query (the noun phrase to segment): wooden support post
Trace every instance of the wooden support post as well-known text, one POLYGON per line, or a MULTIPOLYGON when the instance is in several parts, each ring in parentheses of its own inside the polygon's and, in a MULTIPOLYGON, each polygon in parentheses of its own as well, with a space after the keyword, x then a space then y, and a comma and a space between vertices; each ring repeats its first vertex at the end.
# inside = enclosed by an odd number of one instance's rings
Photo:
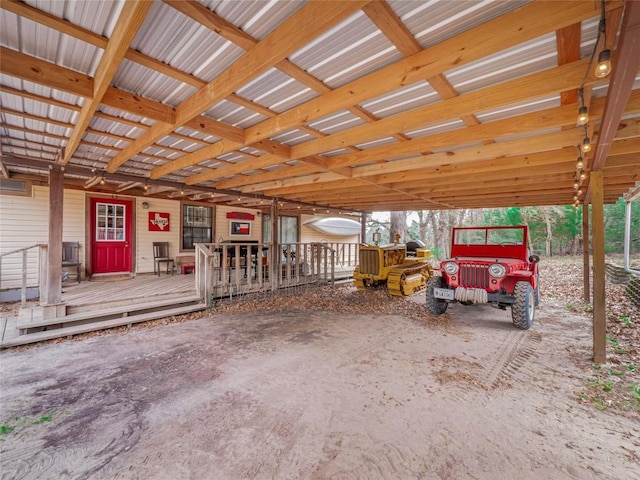
POLYGON ((361 230, 360 239, 359 243, 363 244, 366 243, 366 225, 368 216, 368 212, 363 212, 361 215, 361 230))
POLYGON ((46 302, 47 305, 56 305, 61 303, 62 283, 62 243, 63 221, 63 196, 64 174, 63 170, 58 167, 51 167, 49 173, 49 218, 48 241, 49 248, 47 253, 48 261, 48 284, 46 302))
POLYGON ((592 235, 593 257, 593 359, 596 364, 606 363, 606 323, 605 300, 605 272, 604 249, 604 222, 603 199, 603 171, 591 171, 590 177, 592 208, 592 235))
POLYGON ((591 299, 590 280, 590 260, 589 256, 590 244, 589 217, 589 205, 585 203, 583 206, 582 238, 583 236, 583 275, 584 293, 583 295, 585 303, 590 303, 591 299))
POLYGON ((281 260, 280 242, 278 215, 277 200, 274 200, 271 206, 270 212, 271 228, 271 244, 272 246, 271 251, 270 270, 271 288, 273 292, 278 289, 280 284, 280 258, 281 260))

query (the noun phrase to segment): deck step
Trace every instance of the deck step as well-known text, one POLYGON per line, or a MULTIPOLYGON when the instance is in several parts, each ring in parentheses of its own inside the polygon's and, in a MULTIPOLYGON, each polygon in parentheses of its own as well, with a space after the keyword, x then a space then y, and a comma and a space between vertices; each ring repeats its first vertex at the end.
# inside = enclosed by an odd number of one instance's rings
POLYGON ((17 326, 18 329, 28 329, 63 324, 67 324, 90 320, 97 321, 111 319, 110 317, 122 317, 131 313, 154 309, 160 309, 174 305, 181 305, 189 303, 200 303, 200 298, 196 295, 181 297, 174 297, 142 303, 122 305, 105 309, 85 311, 60 317, 36 321, 20 321, 17 326))
MULTIPOLYGON (((201 303, 169 309, 161 310, 130 316, 66 327, 45 331, 21 335, 2 342, 0 344, 0 348, 5 348, 48 340, 56 338, 67 337, 88 332, 101 330, 173 316, 189 313, 206 309, 206 305, 201 303)), ((58 324, 62 323, 58 319, 58 324)))

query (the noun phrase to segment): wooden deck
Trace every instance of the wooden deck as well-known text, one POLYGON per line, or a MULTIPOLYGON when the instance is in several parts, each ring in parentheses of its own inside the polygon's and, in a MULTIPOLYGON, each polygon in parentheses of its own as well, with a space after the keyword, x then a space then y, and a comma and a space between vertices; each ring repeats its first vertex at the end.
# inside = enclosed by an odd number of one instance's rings
MULTIPOLYGON (((62 298, 66 312, 65 316, 44 319, 32 317, 27 318, 15 308, 6 318, 0 318, 0 348, 4 348, 54 338, 75 335, 86 332, 147 321, 166 316, 178 315, 207 308, 207 304, 200 299, 196 292, 195 275, 163 275, 143 274, 135 277, 107 278, 84 282, 63 284, 62 298)), ((335 269, 334 281, 352 277, 353 268, 343 268, 335 269)), ((281 289, 292 285, 281 285, 281 289)))
POLYGON ((102 308, 111 304, 127 304, 150 301, 156 298, 171 296, 178 296, 196 295, 194 274, 181 275, 177 274, 172 276, 165 274, 158 276, 151 274, 142 274, 134 277, 121 279, 109 280, 84 281, 78 284, 73 283, 63 284, 62 300, 67 306, 68 313, 73 313, 92 305, 102 308))

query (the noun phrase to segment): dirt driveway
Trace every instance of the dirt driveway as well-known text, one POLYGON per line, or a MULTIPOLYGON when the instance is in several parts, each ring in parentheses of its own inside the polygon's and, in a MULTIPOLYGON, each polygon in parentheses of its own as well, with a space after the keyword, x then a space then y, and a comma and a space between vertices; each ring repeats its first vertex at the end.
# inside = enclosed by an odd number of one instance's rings
POLYGON ((512 328, 509 312, 486 308, 451 307, 442 326, 402 315, 341 313, 302 309, 295 305, 281 310, 216 315, 189 321, 0 353, 3 433, 0 437, 2 478, 183 479, 624 479, 639 478, 640 424, 636 410, 625 415, 602 412, 577 400, 585 375, 578 365, 590 361, 591 335, 589 322, 548 305, 541 306, 533 329, 525 332, 512 328))

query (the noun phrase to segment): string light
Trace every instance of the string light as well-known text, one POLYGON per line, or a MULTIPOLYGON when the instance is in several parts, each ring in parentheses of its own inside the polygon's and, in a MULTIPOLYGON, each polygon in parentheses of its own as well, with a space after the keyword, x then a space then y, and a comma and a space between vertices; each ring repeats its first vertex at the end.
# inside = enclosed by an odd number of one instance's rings
POLYGON ((582 126, 587 124, 589 120, 588 109, 586 105, 585 107, 584 100, 584 88, 581 87, 579 90, 579 94, 581 102, 581 107, 580 105, 577 121, 577 125, 582 126))
POLYGON ((100 185, 105 185, 105 180, 103 176, 100 180, 100 185))
POLYGON ((579 108, 579 112, 577 122, 577 124, 581 126, 587 124, 589 120, 588 110, 587 107, 583 105, 579 108))
POLYGON ((590 139, 587 137, 585 137, 582 143, 582 147, 581 148, 583 153, 587 153, 591 151, 591 146, 590 139))
POLYGON ((579 170, 583 168, 584 164, 582 156, 578 157, 576 167, 579 170))
POLYGON ((580 185, 579 181, 577 180, 578 179, 574 180, 574 189, 578 189, 580 185))
POLYGON ((586 174, 584 170, 581 170, 579 175, 581 180, 584 180, 586 178, 586 174))
POLYGON ((612 68, 611 63, 611 50, 605 49, 600 52, 598 59, 598 63, 596 67, 595 74, 596 78, 603 78, 607 77, 610 73, 612 68))

